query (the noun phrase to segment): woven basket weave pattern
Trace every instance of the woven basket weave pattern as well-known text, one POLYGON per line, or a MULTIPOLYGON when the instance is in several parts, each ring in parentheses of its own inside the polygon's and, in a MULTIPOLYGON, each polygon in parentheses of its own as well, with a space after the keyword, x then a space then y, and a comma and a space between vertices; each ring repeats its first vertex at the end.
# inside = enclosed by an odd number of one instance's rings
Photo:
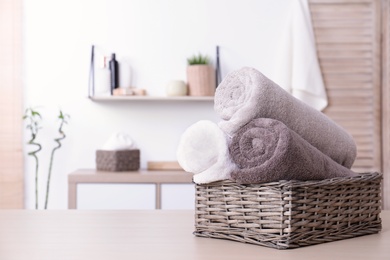
POLYGON ((133 150, 122 150, 114 151, 96 150, 96 166, 97 170, 106 171, 127 171, 138 170, 140 166, 140 152, 138 148, 133 150))
POLYGON ((230 181, 225 181, 196 186, 196 194, 195 235, 204 237, 219 238, 283 249, 311 245, 380 232, 381 228, 381 221, 379 215, 381 211, 381 185, 382 175, 378 173, 369 173, 357 177, 328 179, 330 180, 301 182, 295 181, 284 181, 262 184, 240 185, 230 181))

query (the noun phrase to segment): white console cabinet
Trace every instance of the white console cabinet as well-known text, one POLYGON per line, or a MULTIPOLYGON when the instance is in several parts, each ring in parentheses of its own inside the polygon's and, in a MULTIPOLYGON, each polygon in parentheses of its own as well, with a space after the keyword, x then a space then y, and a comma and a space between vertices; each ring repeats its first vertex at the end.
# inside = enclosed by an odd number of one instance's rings
POLYGON ((195 197, 195 187, 192 181, 192 175, 182 171, 146 171, 120 172, 107 172, 85 169, 87 170, 78 170, 68 175, 68 187, 69 191, 68 198, 68 208, 71 209, 170 209, 194 209, 195 197))

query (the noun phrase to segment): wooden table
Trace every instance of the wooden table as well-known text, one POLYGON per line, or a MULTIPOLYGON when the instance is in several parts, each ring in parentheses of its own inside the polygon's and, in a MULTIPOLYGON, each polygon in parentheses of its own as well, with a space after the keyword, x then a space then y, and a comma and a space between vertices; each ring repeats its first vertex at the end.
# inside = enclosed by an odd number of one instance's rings
POLYGON ((166 259, 189 260, 196 259, 209 260, 281 259, 285 260, 292 259, 366 259, 390 259, 390 211, 382 212, 383 228, 382 233, 328 243, 288 250, 280 250, 259 246, 224 240, 195 237, 192 233, 194 229, 194 211, 169 211, 161 210, 139 211, 85 211, 75 210, 61 211, 1 210, 0 215, 0 260, 64 260, 69 259, 74 260, 127 259, 166 259))

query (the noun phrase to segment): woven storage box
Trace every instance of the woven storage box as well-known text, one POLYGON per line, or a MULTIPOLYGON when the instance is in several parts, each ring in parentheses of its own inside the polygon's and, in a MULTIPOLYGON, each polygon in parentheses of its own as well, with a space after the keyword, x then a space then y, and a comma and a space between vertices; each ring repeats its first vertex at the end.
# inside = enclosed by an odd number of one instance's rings
POLYGON ((138 170, 140 166, 140 153, 139 149, 134 149, 132 150, 119 150, 115 151, 101 150, 96 150, 96 166, 97 170, 104 171, 131 171, 138 170))
POLYGON ((368 173, 356 177, 340 178, 318 181, 284 181, 262 184, 240 185, 230 181, 224 181, 203 185, 196 185, 196 191, 195 236, 225 239, 282 249, 294 248, 376 233, 381 230, 381 220, 379 215, 381 211, 381 185, 382 175, 378 173, 368 173))

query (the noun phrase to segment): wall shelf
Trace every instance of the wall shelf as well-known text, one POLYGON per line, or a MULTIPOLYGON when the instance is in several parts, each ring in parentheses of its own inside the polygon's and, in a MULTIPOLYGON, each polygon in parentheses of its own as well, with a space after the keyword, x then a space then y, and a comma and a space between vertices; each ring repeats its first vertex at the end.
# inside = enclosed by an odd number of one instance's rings
POLYGON ((211 96, 170 96, 172 97, 164 96, 93 96, 89 98, 94 101, 213 101, 215 97, 211 96))

